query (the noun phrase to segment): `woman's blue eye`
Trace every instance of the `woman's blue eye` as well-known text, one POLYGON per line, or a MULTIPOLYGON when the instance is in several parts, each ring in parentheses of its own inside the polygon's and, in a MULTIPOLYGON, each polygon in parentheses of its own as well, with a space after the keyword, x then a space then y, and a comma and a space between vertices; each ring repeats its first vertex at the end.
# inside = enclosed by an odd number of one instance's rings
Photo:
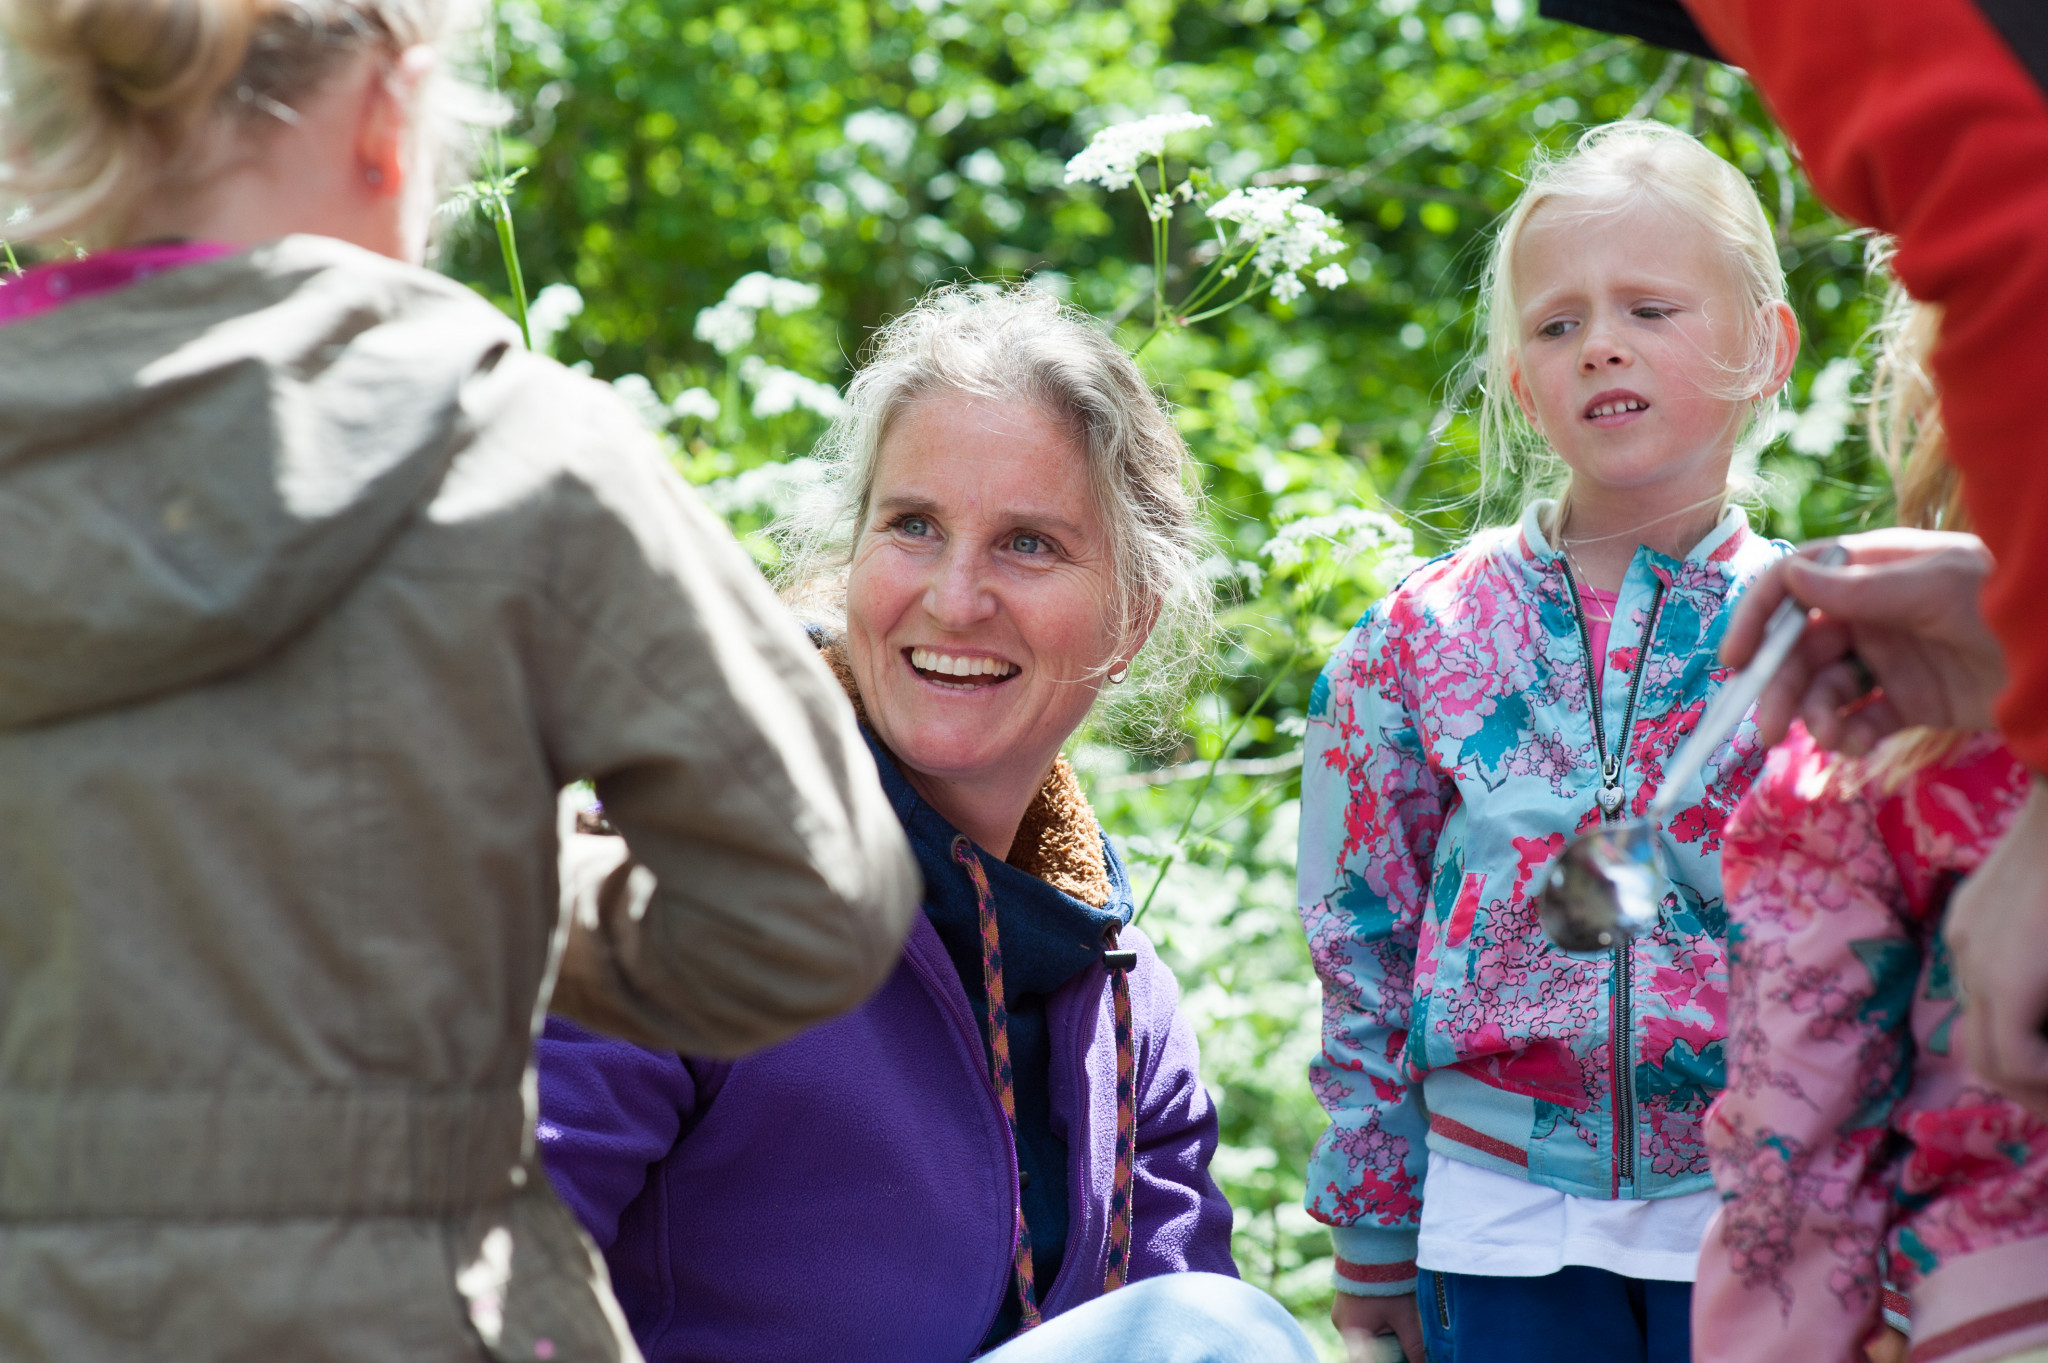
POLYGON ((921 536, 929 532, 929 522, 922 517, 911 516, 905 518, 899 522, 899 529, 908 535, 921 536))
POLYGON ((1013 550, 1021 553, 1032 554, 1039 552, 1043 547, 1043 542, 1038 536, 1026 533, 1017 535, 1013 538, 1012 545, 1013 550))

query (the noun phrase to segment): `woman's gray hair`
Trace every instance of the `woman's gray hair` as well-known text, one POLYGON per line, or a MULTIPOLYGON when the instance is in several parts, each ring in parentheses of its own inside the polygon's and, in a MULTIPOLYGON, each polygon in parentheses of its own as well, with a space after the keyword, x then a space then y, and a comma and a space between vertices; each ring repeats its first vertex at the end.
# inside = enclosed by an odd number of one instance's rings
POLYGON ((1201 567, 1208 546, 1199 483, 1179 429, 1128 353, 1095 322, 1035 287, 972 285, 936 289, 878 331, 846 393, 847 406, 815 450, 824 472, 804 504, 773 530, 784 557, 778 577, 785 594, 799 609, 836 620, 843 616, 847 567, 868 516, 881 446, 896 419, 913 402, 953 393, 1030 406, 1072 427, 1083 446, 1093 492, 1107 531, 1112 565, 1111 619, 1117 623, 1119 657, 1151 626, 1128 687, 1114 695, 1118 737, 1150 742, 1175 723, 1189 683, 1205 658, 1214 623, 1212 592, 1201 567))

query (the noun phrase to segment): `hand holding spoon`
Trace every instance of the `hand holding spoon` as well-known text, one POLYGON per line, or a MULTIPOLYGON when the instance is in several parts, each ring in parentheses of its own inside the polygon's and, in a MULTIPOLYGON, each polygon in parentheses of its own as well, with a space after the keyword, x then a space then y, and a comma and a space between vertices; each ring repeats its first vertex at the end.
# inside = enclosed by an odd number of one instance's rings
MULTIPOLYGON (((1659 912, 1656 829, 1671 813, 1682 790, 1703 770, 1709 757, 1742 720, 1803 633, 1807 623, 1807 609, 1788 595, 1773 611, 1752 661, 1722 688, 1666 768, 1660 790, 1643 817, 1607 823, 1576 838, 1547 870, 1538 898, 1539 918, 1549 940, 1567 951, 1597 951, 1655 928, 1659 912)), ((1829 545, 1815 559, 1826 567, 1843 562, 1848 555, 1840 545, 1829 545)))

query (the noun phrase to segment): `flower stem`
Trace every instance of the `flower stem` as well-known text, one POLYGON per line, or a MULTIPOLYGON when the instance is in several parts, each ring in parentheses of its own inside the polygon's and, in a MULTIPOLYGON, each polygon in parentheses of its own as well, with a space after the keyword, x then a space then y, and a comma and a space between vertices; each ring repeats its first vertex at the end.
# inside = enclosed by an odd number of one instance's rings
POLYGON ((1191 293, 1181 301, 1177 313, 1188 321, 1190 311, 1199 308, 1224 289, 1236 275, 1224 273, 1224 267, 1234 265, 1239 272, 1255 252, 1248 248, 1233 260, 1228 255, 1221 255, 1191 293))
MULTIPOLYGON (((1155 310, 1155 332, 1166 324, 1167 316, 1164 291, 1171 217, 1170 212, 1162 217, 1156 212, 1152 203, 1148 201, 1146 208, 1152 228, 1154 262, 1153 283, 1155 310)), ((1158 182, 1158 195, 1164 197, 1168 194, 1166 170, 1162 152, 1156 159, 1158 182)), ((1141 177, 1137 182, 1142 195, 1143 187, 1141 177)))
MULTIPOLYGON (((528 302, 517 247, 508 194, 512 180, 506 174, 502 132, 494 132, 491 145, 491 180, 489 201, 513 302, 513 315, 519 327, 525 347, 531 351, 532 341, 528 316, 528 302)), ((488 53, 491 92, 496 96, 500 81, 499 56, 497 40, 500 17, 494 10, 489 18, 488 53)))
POLYGON ((19 276, 24 272, 17 259, 10 243, 0 238, 0 252, 4 252, 6 264, 13 274, 19 276))
MULTIPOLYGON (((1260 711, 1292 668, 1298 650, 1290 650, 1252 705, 1240 717, 1226 736, 1211 761, 1186 815, 1174 837, 1176 850, 1184 840, 1215 778, 1218 766, 1248 722, 1260 711)), ((1163 863, 1144 900, 1132 917, 1133 926, 1145 914, 1169 874, 1173 860, 1163 863)))
POLYGON ((1243 293, 1227 302, 1190 316, 1180 319, 1184 325, 1191 324, 1225 313, 1249 301, 1271 289, 1271 279, 1264 284, 1254 287, 1248 287, 1243 293))
POLYGON ((514 314, 526 348, 533 349, 528 317, 527 298, 509 203, 503 193, 501 176, 499 189, 493 196, 493 216, 514 306, 514 314))

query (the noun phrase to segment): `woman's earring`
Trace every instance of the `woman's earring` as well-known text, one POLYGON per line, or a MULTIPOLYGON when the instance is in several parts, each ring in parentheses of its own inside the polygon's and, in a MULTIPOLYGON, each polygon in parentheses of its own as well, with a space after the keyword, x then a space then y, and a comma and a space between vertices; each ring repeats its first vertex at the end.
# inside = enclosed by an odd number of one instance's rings
POLYGON ((1125 682, 1129 675, 1131 665, 1127 662, 1121 662, 1106 674, 1106 680, 1113 685, 1119 685, 1125 682))

